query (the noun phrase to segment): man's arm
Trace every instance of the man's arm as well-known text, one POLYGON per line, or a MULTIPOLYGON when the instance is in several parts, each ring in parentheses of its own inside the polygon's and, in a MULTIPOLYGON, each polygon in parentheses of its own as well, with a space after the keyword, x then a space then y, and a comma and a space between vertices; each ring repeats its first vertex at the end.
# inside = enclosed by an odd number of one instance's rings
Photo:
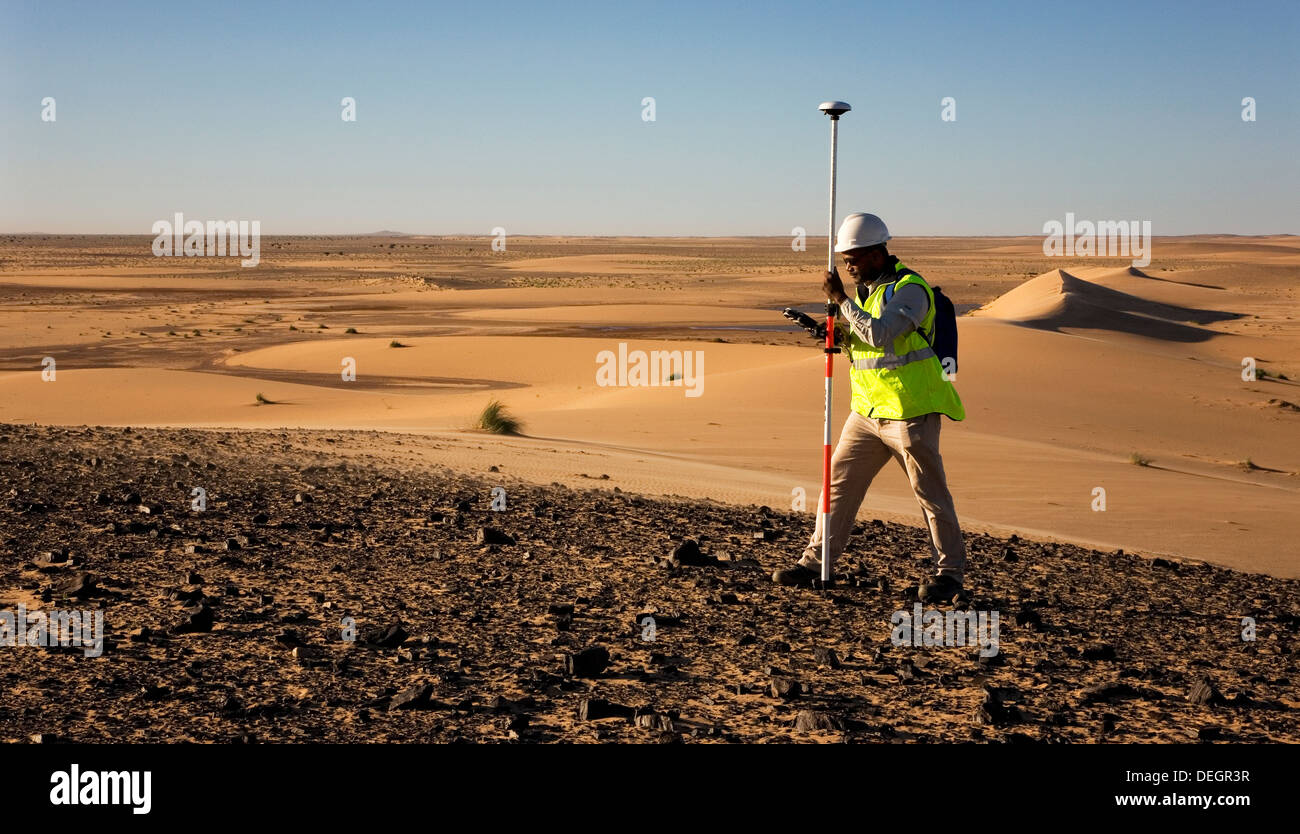
POLYGON ((929 310, 929 299, 924 289, 919 284, 906 284, 895 291, 884 308, 879 318, 874 318, 847 297, 840 305, 840 312, 844 321, 860 339, 877 348, 889 346, 896 339, 919 327, 929 310))

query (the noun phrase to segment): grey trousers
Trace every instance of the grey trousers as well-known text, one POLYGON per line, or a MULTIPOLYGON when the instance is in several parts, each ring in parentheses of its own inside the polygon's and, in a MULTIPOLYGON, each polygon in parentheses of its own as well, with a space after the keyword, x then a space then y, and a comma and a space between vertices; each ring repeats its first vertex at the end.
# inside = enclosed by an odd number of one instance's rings
MULTIPOLYGON (((829 549, 832 566, 843 551, 871 482, 891 457, 903 466, 928 525, 937 572, 963 581, 966 553, 952 498, 948 489, 939 448, 941 414, 933 413, 906 420, 885 420, 866 417, 851 410, 832 457, 829 549)), ((823 529, 821 515, 818 511, 816 529, 798 564, 820 572, 823 529)))

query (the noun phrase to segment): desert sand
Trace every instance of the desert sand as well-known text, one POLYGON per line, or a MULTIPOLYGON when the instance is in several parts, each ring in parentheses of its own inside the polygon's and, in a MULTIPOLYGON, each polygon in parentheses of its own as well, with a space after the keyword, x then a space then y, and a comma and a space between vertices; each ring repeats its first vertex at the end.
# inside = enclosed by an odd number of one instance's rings
MULTIPOLYGON (((600 485, 606 489, 797 509, 798 490, 811 510, 820 480, 821 356, 815 345, 778 315, 783 306, 818 309, 820 247, 793 253, 785 239, 512 238, 506 252, 492 252, 485 238, 268 238, 258 268, 242 270, 235 259, 153 258, 146 237, 5 236, 0 247, 0 422, 55 425, 382 430, 435 439, 391 454, 391 465, 482 473, 490 458, 504 472, 539 484, 600 485), (686 397, 683 386, 603 387, 596 385, 597 356, 622 342, 632 350, 691 350, 705 358, 700 397, 686 397), (486 435, 467 428, 492 396, 525 422, 522 436, 486 435), (43 358, 56 360, 56 380, 42 379, 43 358), (355 360, 356 381, 340 377, 346 358, 355 360)), ((961 365, 956 382, 969 416, 942 429, 946 468, 964 528, 1210 563, 1283 577, 1300 577, 1300 557, 1291 528, 1300 512, 1300 237, 1156 238, 1152 265, 1137 271, 1120 259, 1044 258, 1040 238, 900 239, 892 247, 904 262, 950 293, 960 310, 961 365), (1242 358, 1254 357, 1265 375, 1243 382, 1242 358), (1094 510, 1098 488, 1105 490, 1105 511, 1094 510)), ((871 489, 861 517, 919 524, 919 513, 902 473, 889 466, 871 489)), ((847 415, 848 380, 840 360, 835 414, 836 430, 847 415)))

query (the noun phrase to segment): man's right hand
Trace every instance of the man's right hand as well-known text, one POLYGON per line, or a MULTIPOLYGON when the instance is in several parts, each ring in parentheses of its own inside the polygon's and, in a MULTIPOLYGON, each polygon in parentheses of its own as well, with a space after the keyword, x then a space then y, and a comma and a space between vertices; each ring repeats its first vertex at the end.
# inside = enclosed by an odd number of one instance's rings
MULTIPOLYGON (((824 343, 826 336, 826 321, 818 323, 813 333, 819 341, 824 343)), ((837 327, 835 334, 835 345, 841 345, 844 343, 844 332, 837 327)))

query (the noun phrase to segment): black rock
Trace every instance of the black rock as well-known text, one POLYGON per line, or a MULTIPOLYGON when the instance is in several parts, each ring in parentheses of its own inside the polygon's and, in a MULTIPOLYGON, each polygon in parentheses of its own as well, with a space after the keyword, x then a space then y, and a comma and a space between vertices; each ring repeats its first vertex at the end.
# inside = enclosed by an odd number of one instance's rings
POLYGON ((181 603, 188 606, 192 606, 202 602, 205 598, 205 595, 201 588, 195 587, 191 588, 173 588, 168 590, 166 596, 170 599, 181 603))
POLYGON ((784 700, 792 700, 798 698, 802 693, 800 683, 791 678, 785 677, 774 677, 769 687, 769 691, 772 696, 784 700))
POLYGON ((1042 626, 1042 620, 1041 616, 1037 611, 1029 609, 1022 609, 1015 614, 1015 623, 1019 626, 1027 626, 1031 628, 1037 629, 1042 626))
POLYGON ((711 566, 719 564, 715 558, 702 553, 697 542, 693 539, 686 539, 674 549, 671 558, 671 563, 675 566, 711 566))
POLYGON ((433 690, 432 684, 426 683, 422 684, 416 684, 393 696, 388 707, 389 711, 398 710, 422 709, 430 707, 433 690))
POLYGON ((53 589, 56 593, 69 597, 81 599, 88 598, 95 595, 98 590, 95 578, 87 573, 78 572, 70 576, 55 585, 53 589))
POLYGON ((836 652, 833 648, 825 647, 816 647, 814 650, 814 658, 819 665, 833 669, 839 669, 842 665, 836 652))
POLYGON ((811 710, 803 710, 798 713, 795 722, 795 730, 802 732, 830 732, 843 731, 846 723, 839 717, 826 712, 811 710))
POLYGON ((478 529, 476 541, 480 544, 511 545, 517 544, 515 538, 508 534, 495 528, 487 527, 483 527, 478 529))
POLYGON ((1108 702, 1128 698, 1140 697, 1142 693, 1131 685, 1120 682, 1110 682, 1090 687, 1084 690, 1082 699, 1085 703, 1108 702))
POLYGON ((1021 717, 1019 710, 1005 705, 1001 694, 998 690, 991 687, 985 687, 983 700, 974 717, 975 722, 997 726, 1003 726, 1018 722, 1021 717))
POLYGON ((565 654, 565 672, 572 677, 598 677, 610 664, 610 654, 604 647, 596 645, 586 648, 576 654, 565 654))
POLYGON ((399 622, 395 622, 387 626, 370 629, 363 634, 363 638, 366 643, 383 648, 395 648, 399 646, 410 636, 399 622))
POLYGON ((1215 705, 1223 703, 1223 698, 1208 677, 1203 677, 1192 684, 1187 698, 1191 703, 1201 705, 1215 705))
POLYGON ((1081 653, 1081 657, 1086 660, 1116 660, 1116 653, 1114 647, 1108 644, 1097 644, 1085 648, 1081 653))
POLYGON ((590 699, 582 699, 579 703, 577 710, 577 719, 583 721, 592 721, 607 718, 618 718, 633 719, 635 712, 633 708, 608 701, 604 699, 594 698, 590 699))
POLYGON ((634 722, 637 727, 670 734, 675 728, 673 720, 670 716, 650 710, 636 712, 634 722))
POLYGON ((187 615, 173 628, 173 632, 178 634, 187 633, 205 633, 211 631, 214 621, 214 616, 211 608, 204 604, 200 604, 194 608, 185 609, 187 615))
POLYGON ((60 548, 60 550, 43 552, 38 556, 37 560, 39 563, 53 565, 63 565, 69 563, 69 557, 70 551, 66 548, 60 548))

